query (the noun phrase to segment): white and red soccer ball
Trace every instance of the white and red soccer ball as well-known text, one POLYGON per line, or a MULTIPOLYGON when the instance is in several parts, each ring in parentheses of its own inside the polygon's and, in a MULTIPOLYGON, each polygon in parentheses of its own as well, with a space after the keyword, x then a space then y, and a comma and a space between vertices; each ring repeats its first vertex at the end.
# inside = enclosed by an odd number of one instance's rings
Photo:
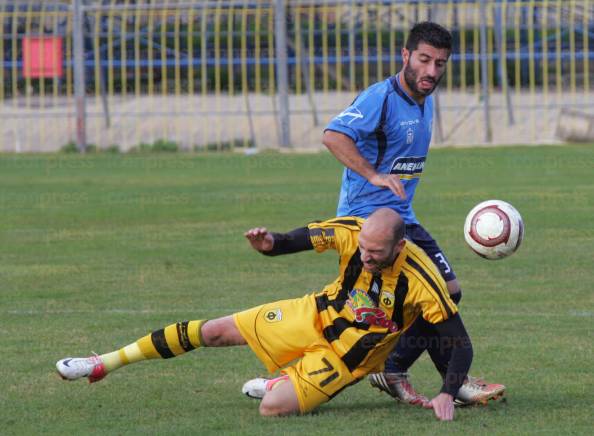
POLYGON ((494 260, 509 256, 517 250, 523 240, 524 232, 524 226, 522 218, 518 211, 511 204, 498 200, 488 200, 476 205, 469 213, 466 218, 464 228, 464 236, 467 243, 472 250, 481 257, 494 260))

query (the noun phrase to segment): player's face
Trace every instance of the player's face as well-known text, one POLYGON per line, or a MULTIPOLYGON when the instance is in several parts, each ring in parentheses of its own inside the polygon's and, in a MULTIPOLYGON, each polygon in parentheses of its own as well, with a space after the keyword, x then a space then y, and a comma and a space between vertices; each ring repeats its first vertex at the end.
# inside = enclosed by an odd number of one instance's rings
POLYGON ((444 73, 449 55, 449 50, 436 48, 423 42, 418 44, 417 49, 410 52, 405 48, 402 49, 404 79, 409 89, 415 98, 423 98, 431 94, 437 86, 444 73))
POLYGON ((384 239, 380 240, 376 238, 370 237, 363 232, 361 232, 358 239, 361 256, 361 260, 363 264, 363 268, 369 272, 374 273, 378 273, 383 269, 393 264, 402 247, 405 244, 403 240, 396 244, 390 239, 384 239))

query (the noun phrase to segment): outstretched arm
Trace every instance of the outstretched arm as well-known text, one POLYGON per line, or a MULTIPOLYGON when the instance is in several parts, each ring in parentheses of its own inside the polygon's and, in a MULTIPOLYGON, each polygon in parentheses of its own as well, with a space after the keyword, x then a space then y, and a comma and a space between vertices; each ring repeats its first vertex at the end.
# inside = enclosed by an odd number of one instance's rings
POLYGON ((263 254, 271 256, 294 253, 307 250, 311 250, 314 248, 310 238, 309 228, 305 227, 299 228, 287 233, 277 233, 269 232, 266 228, 258 227, 249 230, 244 234, 253 248, 263 254))
POLYGON ((439 339, 443 347, 451 347, 452 351, 450 360, 448 364, 448 368, 440 394, 430 401, 426 407, 433 408, 437 418, 441 420, 452 420, 454 415, 454 405, 453 400, 467 376, 467 374, 472 362, 473 354, 472 344, 463 324, 459 314, 455 314, 454 316, 443 322, 435 324, 439 339))
POLYGON ((398 175, 394 174, 384 174, 376 172, 375 168, 361 155, 354 142, 350 137, 344 134, 330 130, 325 130, 323 137, 322 142, 335 157, 344 165, 362 176, 375 186, 389 189, 396 195, 404 199, 406 198, 406 193, 398 175))

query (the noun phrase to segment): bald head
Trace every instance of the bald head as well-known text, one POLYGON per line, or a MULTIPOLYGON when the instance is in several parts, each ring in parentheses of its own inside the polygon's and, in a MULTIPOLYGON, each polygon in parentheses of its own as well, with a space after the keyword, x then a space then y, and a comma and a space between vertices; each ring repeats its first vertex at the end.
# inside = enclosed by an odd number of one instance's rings
POLYGON ((381 208, 376 210, 371 214, 363 225, 362 229, 362 233, 365 232, 374 239, 386 239, 395 244, 404 238, 405 228, 404 222, 398 213, 391 209, 387 208, 381 208))
POLYGON ((372 272, 376 272, 392 264, 403 246, 404 242, 405 225, 399 214, 393 210, 388 208, 380 208, 373 212, 363 224, 359 237, 359 246, 363 263, 365 269, 372 272))

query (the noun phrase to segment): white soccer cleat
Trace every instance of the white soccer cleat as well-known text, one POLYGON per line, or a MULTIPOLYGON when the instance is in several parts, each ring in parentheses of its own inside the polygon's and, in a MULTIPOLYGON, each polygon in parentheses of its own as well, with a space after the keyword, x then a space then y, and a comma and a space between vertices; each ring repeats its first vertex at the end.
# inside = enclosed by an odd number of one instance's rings
POLYGON ((251 398, 258 399, 262 399, 266 393, 274 389, 278 385, 284 382, 290 380, 287 374, 272 379, 264 378, 258 378, 252 379, 248 381, 243 385, 242 389, 242 393, 246 395, 251 398))
POLYGON ((456 406, 468 406, 481 404, 486 405, 489 400, 496 400, 504 396, 506 387, 501 384, 488 383, 480 378, 473 377, 469 375, 467 380, 460 388, 457 394, 454 402, 456 406))
POLYGON ((107 374, 105 367, 99 356, 95 355, 87 358, 71 358, 71 357, 59 360, 56 364, 56 368, 61 378, 72 381, 83 377, 87 377, 90 383, 96 382, 104 378, 107 374))
POLYGON ((243 385, 242 389, 242 393, 246 395, 251 398, 258 399, 262 399, 266 393, 268 383, 272 380, 264 378, 256 378, 248 381, 243 385))

